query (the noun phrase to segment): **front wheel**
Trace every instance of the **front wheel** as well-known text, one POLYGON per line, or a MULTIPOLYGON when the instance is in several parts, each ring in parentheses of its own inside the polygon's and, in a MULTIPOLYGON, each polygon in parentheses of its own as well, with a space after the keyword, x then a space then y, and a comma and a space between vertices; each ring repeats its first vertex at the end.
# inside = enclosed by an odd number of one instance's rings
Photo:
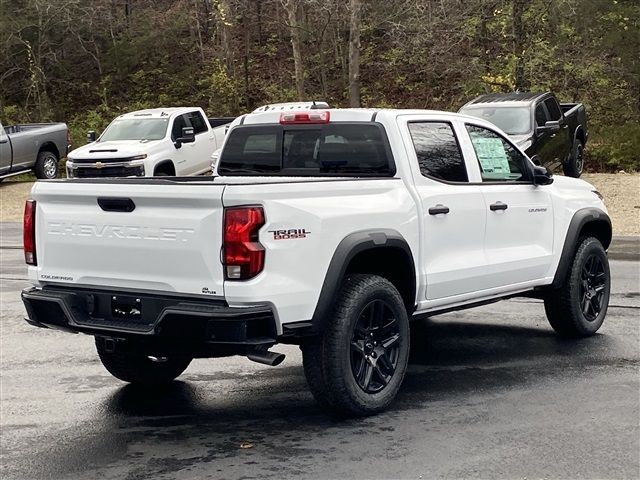
POLYGON ((374 275, 354 274, 345 279, 336 302, 335 307, 322 335, 302 345, 304 371, 312 393, 321 404, 344 414, 361 416, 374 414, 386 409, 395 397, 405 376, 409 354, 409 321, 402 298, 392 283, 381 277, 374 275))
POLYGON ((106 370, 115 377, 123 381, 136 384, 151 385, 158 385, 170 382, 183 373, 191 362, 192 358, 180 356, 164 357, 152 357, 132 352, 113 350, 107 348, 104 338, 96 337, 95 342, 99 357, 106 370))
POLYGON ((582 142, 578 139, 576 139, 573 145, 571 154, 566 164, 563 165, 563 173, 567 176, 578 178, 580 177, 583 171, 584 167, 584 147, 582 142))
POLYGON ((578 245, 562 286, 549 292, 544 300, 544 304, 547 317, 552 327, 560 336, 573 338, 589 336, 595 334, 602 324, 606 315, 609 302, 610 290, 610 272, 608 260, 605 250, 599 240, 593 237, 582 238, 578 245))
POLYGON ((53 179, 57 177, 58 173, 58 166, 59 160, 56 154, 50 151, 39 151, 34 168, 35 176, 39 179, 53 179))

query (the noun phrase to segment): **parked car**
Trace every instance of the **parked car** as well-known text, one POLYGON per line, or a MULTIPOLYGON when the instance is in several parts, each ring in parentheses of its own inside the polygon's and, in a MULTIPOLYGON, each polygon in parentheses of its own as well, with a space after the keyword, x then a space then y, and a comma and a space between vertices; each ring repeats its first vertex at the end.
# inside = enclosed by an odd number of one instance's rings
POLYGON ((483 95, 469 102, 460 109, 460 113, 476 116, 492 122, 508 134, 536 164, 546 166, 552 169, 561 166, 565 175, 578 178, 584 170, 584 149, 588 136, 586 110, 582 103, 559 103, 553 93, 498 93, 483 95))
POLYGON ((68 178, 103 177, 154 176, 178 176, 199 175, 210 170, 210 155, 221 145, 228 125, 234 118, 223 118, 207 119, 202 109, 195 107, 183 107, 181 108, 163 108, 144 110, 127 113, 116 118, 96 140, 94 132, 89 132, 88 144, 70 152, 66 166, 68 178))
POLYGON ((302 349, 304 370, 312 393, 322 405, 348 414, 367 415, 386 409, 396 395, 405 375, 410 345, 409 320, 519 296, 542 298, 549 324, 563 337, 592 336, 604 322, 610 294, 610 274, 606 251, 613 235, 606 207, 592 185, 574 178, 556 177, 530 160, 496 125, 475 117, 431 110, 329 110, 277 111, 245 115, 232 123, 214 174, 194 182, 187 179, 88 179, 36 183, 25 209, 25 255, 32 287, 22 293, 29 324, 94 335, 99 358, 111 375, 128 382, 147 384, 168 382, 180 375, 194 358, 240 355, 271 366, 282 362, 284 355, 268 350, 277 343, 299 344, 302 349))
POLYGON ((59 160, 67 155, 71 143, 68 129, 66 123, 53 123, 19 124, 3 127, 0 122, 0 181, 7 177, 31 171, 40 179, 51 179, 57 177, 59 160))

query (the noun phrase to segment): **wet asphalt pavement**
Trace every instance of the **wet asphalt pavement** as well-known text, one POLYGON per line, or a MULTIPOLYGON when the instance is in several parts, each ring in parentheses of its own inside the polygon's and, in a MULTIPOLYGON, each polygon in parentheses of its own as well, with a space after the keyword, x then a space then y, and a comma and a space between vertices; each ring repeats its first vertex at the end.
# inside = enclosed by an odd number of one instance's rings
POLYGON ((19 293, 27 285, 21 250, 6 247, 15 243, 16 226, 3 225, 0 253, 0 380, 1 478, 50 479, 353 478, 640 478, 640 262, 612 260, 613 292, 608 318, 597 336, 579 341, 559 341, 547 324, 541 303, 520 298, 416 323, 412 331, 413 358, 401 392, 391 410, 370 419, 338 420, 317 407, 306 388, 299 350, 288 345, 274 348, 288 355, 281 367, 269 368, 239 357, 194 361, 178 382, 162 390, 138 389, 113 379, 99 363, 91 337, 32 328, 24 322, 19 293))

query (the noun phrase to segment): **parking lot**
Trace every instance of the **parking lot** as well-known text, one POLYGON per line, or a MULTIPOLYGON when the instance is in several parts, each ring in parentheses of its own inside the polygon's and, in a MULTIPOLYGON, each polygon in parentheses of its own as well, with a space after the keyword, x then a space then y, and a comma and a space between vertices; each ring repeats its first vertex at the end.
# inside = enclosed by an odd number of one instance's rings
POLYGON ((31 479, 100 478, 368 478, 637 478, 640 474, 640 324, 640 266, 636 243, 616 248, 613 257, 637 260, 611 260, 613 292, 608 317, 598 335, 581 341, 560 341, 548 326, 540 301, 515 299, 464 312, 446 314, 415 324, 412 332, 413 356, 405 383, 393 408, 377 417, 346 420, 329 416, 315 404, 306 386, 297 347, 276 347, 288 356, 281 367, 269 368, 238 357, 195 361, 178 381, 161 390, 138 389, 115 380, 103 368, 96 357, 92 338, 33 328, 24 323, 19 291, 27 285, 20 244, 20 224, 2 223, 0 292, 2 306, 0 332, 2 478, 31 479))

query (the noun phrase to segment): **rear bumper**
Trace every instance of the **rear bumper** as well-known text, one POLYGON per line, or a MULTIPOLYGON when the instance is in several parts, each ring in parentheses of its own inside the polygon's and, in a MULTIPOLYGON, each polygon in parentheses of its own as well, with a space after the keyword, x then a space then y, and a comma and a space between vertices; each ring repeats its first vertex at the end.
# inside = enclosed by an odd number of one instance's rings
POLYGON ((199 345, 222 345, 242 347, 270 346, 276 343, 277 329, 274 314, 268 306, 258 306, 243 308, 231 308, 223 301, 129 292, 119 292, 90 289, 46 288, 42 289, 30 288, 22 291, 22 299, 27 312, 26 321, 34 326, 56 329, 68 332, 120 338, 150 342, 175 343, 199 345))

